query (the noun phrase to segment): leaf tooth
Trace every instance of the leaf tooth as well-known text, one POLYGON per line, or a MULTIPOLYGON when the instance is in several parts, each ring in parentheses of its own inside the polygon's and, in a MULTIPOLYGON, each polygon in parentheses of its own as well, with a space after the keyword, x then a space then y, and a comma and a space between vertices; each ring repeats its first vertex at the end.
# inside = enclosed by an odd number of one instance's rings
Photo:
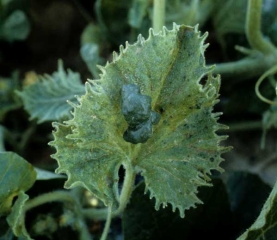
POLYGON ((69 100, 67 100, 67 103, 74 108, 78 108, 79 106, 78 105, 74 103, 69 100))
POLYGON ((162 36, 166 36, 168 32, 167 28, 164 26, 162 28, 162 36))
POLYGON ((178 31, 180 27, 180 25, 179 25, 174 22, 173 23, 173 30, 174 30, 178 31))
POLYGON ((128 41, 126 41, 125 44, 125 49, 127 49, 130 45, 128 41))
POLYGON ((185 209, 181 206, 177 206, 178 209, 180 213, 180 217, 183 218, 185 217, 185 209))
POLYGON ((149 38, 147 39, 150 39, 155 36, 154 30, 155 29, 151 28, 149 30, 149 38))
POLYGON ((202 46, 202 50, 203 52, 208 48, 210 44, 208 43, 207 43, 202 46))
MULTIPOLYGON (((106 72, 106 71, 105 67, 104 67, 100 65, 96 65, 96 66, 104 75, 106 72)), ((108 62, 107 61, 107 63, 108 63, 108 62)))
POLYGON ((208 36, 208 32, 205 32, 201 37, 199 33, 199 37, 201 40, 202 45, 203 44, 205 40, 206 40, 208 36))
POLYGON ((79 101, 77 102, 81 102, 82 97, 78 95, 74 95, 74 97, 79 101))
POLYGON ((124 53, 124 46, 122 45, 121 44, 119 48, 120 54, 120 55, 124 53))
POLYGON ((114 62, 118 59, 118 55, 116 51, 113 51, 113 62, 114 62))
POLYGON ((86 82, 85 85, 86 94, 91 93, 93 93, 93 89, 91 83, 90 82, 86 82))
POLYGON ((143 35, 139 34, 137 39, 137 43, 142 46, 145 42, 145 39, 141 36, 143 35))
POLYGON ((161 204, 160 200, 159 202, 157 198, 155 204, 155 209, 158 211, 160 208, 161 204))
POLYGON ((194 27, 194 31, 195 33, 199 33, 199 24, 196 24, 194 27))

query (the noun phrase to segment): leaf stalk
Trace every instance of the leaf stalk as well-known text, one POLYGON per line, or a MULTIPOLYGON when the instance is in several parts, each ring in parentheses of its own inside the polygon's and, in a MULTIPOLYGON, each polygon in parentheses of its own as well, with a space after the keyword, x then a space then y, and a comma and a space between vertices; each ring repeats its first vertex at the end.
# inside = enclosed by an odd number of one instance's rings
POLYGON ((164 26, 165 22, 165 0, 154 0, 154 4, 153 19, 153 28, 155 33, 157 33, 161 31, 163 26, 164 26))
POLYGON ((262 4, 263 0, 248 0, 248 4, 246 20, 246 36, 250 45, 252 48, 261 52, 264 54, 272 54, 272 51, 276 53, 276 49, 272 43, 263 37, 261 30, 261 20, 262 4))

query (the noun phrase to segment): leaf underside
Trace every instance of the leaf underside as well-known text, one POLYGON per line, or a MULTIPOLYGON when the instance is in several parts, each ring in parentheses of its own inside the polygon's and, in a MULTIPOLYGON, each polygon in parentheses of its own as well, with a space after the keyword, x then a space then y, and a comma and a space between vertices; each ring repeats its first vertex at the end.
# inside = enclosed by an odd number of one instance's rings
POLYGON ((27 191, 33 184, 36 179, 36 173, 33 167, 27 162, 22 158, 16 154, 11 152, 2 152, 0 155, 0 212, 0 216, 9 212, 11 208, 13 199, 21 192, 27 191))
POLYGON ((79 98, 79 104, 75 105, 72 119, 61 124, 55 123, 54 141, 50 143, 57 151, 53 156, 59 163, 58 173, 67 173, 68 179, 65 186, 70 188, 81 184, 109 205, 116 206, 118 171, 120 166, 131 166, 144 177, 146 186, 145 191, 150 191, 150 196, 156 198, 156 210, 161 205, 172 204, 174 210, 178 208, 183 218, 185 210, 201 202, 196 195, 198 186, 209 185, 209 175, 212 169, 222 171, 218 164, 223 160, 219 155, 229 149, 218 145, 226 136, 219 137, 214 132, 224 127, 216 122, 219 115, 212 113, 213 107, 217 102, 220 79, 212 77, 210 73, 213 68, 205 66, 204 50, 208 46, 203 44, 207 34, 202 37, 196 28, 174 25, 173 30, 164 29, 158 34, 154 34, 150 28, 148 40, 140 36, 135 44, 120 47, 120 54, 114 53, 112 62, 101 68, 102 73, 99 80, 90 81, 86 83, 86 94, 79 98), (139 86, 142 94, 152 97, 152 110, 161 115, 159 123, 153 127, 153 135, 146 143, 134 144, 124 141, 123 135, 128 126, 121 111, 121 89, 124 84, 135 84, 139 86), (200 84, 204 76, 208 76, 204 83, 200 84))
POLYGON ((66 101, 71 101, 76 102, 75 95, 80 95, 86 93, 83 85, 81 82, 79 74, 68 70, 68 73, 64 70, 61 62, 59 62, 58 71, 53 73, 52 76, 48 75, 41 77, 39 81, 24 88, 23 91, 17 91, 17 94, 22 98, 26 111, 31 115, 31 119, 37 119, 39 124, 46 121, 55 121, 60 120, 64 118, 69 118, 72 107, 66 101))

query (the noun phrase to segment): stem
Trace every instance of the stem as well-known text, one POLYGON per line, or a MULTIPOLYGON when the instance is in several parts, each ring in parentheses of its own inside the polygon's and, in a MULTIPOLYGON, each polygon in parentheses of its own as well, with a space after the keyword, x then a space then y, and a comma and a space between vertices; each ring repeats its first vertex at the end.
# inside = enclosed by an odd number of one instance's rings
POLYGON ((254 58, 250 58, 250 57, 234 62, 222 63, 217 64, 214 70, 214 74, 220 74, 224 77, 223 78, 243 80, 248 79, 259 76, 265 71, 272 66, 276 64, 277 64, 277 58, 273 55, 261 55, 263 56, 258 56, 254 58))
POLYGON ((161 31, 163 26, 164 26, 165 22, 165 0, 154 0, 154 4, 153 19, 153 26, 154 32, 158 33, 159 32, 161 31))
POLYGON ((265 54, 271 54, 272 52, 276 52, 276 49, 273 44, 267 40, 262 36, 261 29, 261 20, 262 4, 263 0, 248 0, 248 4, 246 20, 246 35, 249 43, 252 48, 257 50, 265 54))
POLYGON ((259 90, 260 85, 263 81, 267 77, 270 75, 272 75, 276 73, 277 71, 277 66, 274 66, 267 71, 260 77, 256 83, 255 88, 256 95, 260 98, 260 100, 272 105, 277 105, 277 102, 272 101, 268 99, 261 95, 261 94, 259 90))
POLYGON ((242 131, 248 131, 253 130, 262 129, 262 122, 260 121, 245 121, 247 122, 243 122, 232 124, 225 123, 223 124, 229 126, 229 129, 223 131, 233 132, 242 131))
POLYGON ((25 213, 29 210, 36 207, 44 204, 49 202, 56 201, 70 202, 74 207, 77 220, 76 228, 77 228, 80 234, 80 239, 83 240, 90 240, 91 238, 90 234, 87 228, 82 211, 81 206, 79 202, 70 192, 62 191, 56 191, 54 192, 46 193, 38 196, 26 202, 25 206, 23 212, 24 210, 23 218, 25 217, 25 213))
MULTIPOLYGON (((126 164, 128 165, 124 165, 125 169, 125 176, 123 186, 121 193, 119 197, 119 206, 117 210, 113 212, 112 213, 112 217, 115 217, 122 213, 126 207, 128 203, 133 189, 135 177, 136 175, 134 170, 131 164, 126 164)), ((87 218, 92 219, 103 220, 107 218, 107 214, 109 214, 108 209, 83 209, 82 211, 84 216, 87 218)))
POLYGON ((112 207, 111 205, 108 209, 108 213, 107 218, 105 225, 104 230, 103 232, 100 240, 106 240, 107 238, 110 227, 111 222, 112 218, 112 207))
POLYGON ((113 211, 113 216, 116 216, 123 212, 126 207, 128 203, 133 189, 135 177, 136 175, 132 165, 130 164, 128 164, 124 166, 125 168, 125 176, 122 190, 120 195, 119 202, 119 207, 114 213, 113 211))
POLYGON ((63 191, 56 191, 54 192, 46 193, 38 196, 26 202, 24 209, 25 212, 31 209, 49 202, 56 201, 63 201, 68 202, 75 203, 75 199, 74 198, 69 192, 63 191))

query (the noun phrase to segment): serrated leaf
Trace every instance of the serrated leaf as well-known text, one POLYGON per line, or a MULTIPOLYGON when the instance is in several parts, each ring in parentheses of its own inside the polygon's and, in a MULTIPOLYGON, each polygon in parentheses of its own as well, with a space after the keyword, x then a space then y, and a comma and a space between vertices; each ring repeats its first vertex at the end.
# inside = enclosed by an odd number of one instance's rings
POLYGON ((44 75, 39 81, 24 88, 23 91, 17 91, 17 94, 22 98, 25 108, 31 116, 31 119, 38 119, 38 124, 47 121, 52 121, 59 120, 63 118, 68 118, 70 114, 70 110, 73 108, 66 101, 70 101, 75 104, 76 100, 75 95, 79 95, 84 94, 85 91, 84 86, 81 82, 79 74, 71 71, 66 72, 63 68, 62 62, 59 62, 58 67, 58 71, 53 73, 52 76, 48 75, 44 75))
POLYGON ((26 161, 15 153, 11 152, 0 152, 0 211, 0 216, 9 212, 11 208, 13 199, 22 191, 27 191, 34 183, 36 179, 36 173, 31 164, 26 161))
POLYGON ((23 239, 31 240, 31 239, 25 227, 25 221, 24 216, 25 214, 23 209, 24 207, 25 202, 29 199, 29 196, 23 192, 21 190, 12 208, 12 212, 8 215, 7 220, 8 223, 12 229, 14 234, 19 237, 19 236, 25 238, 23 239))
POLYGON ((252 226, 241 236, 236 240, 253 240, 251 239, 260 240, 275 240, 277 235, 277 182, 264 205, 262 210, 259 216, 252 226))
POLYGON ((226 137, 216 136, 215 131, 223 127, 217 123, 218 114, 212 114, 213 105, 218 102, 217 98, 220 82, 219 77, 214 78, 209 74, 213 69, 205 67, 204 51, 206 47, 203 43, 207 35, 201 37, 196 28, 175 25, 172 31, 165 29, 157 35, 150 29, 150 37, 146 40, 139 35, 138 41, 133 45, 126 44, 126 48, 120 47, 120 55, 115 54, 112 62, 101 68, 103 73, 100 80, 96 80, 86 84, 86 94, 79 99, 80 103, 75 107, 72 119, 61 124, 55 123, 54 140, 50 144, 58 150, 53 156, 59 163, 58 173, 64 173, 68 174, 67 189, 81 184, 96 195, 108 205, 116 206, 117 200, 116 192, 118 179, 118 170, 121 165, 130 167, 143 176, 146 184, 146 191, 150 190, 150 196, 156 198, 156 210, 161 205, 172 204, 174 210, 178 208, 182 217, 185 210, 201 202, 196 195, 198 187, 209 185, 209 175, 212 169, 222 171, 218 164, 222 161, 220 154, 228 148, 218 147, 218 143, 226 137), (162 115, 159 123, 153 126, 153 135, 145 144, 132 144, 124 141, 123 135, 128 126, 121 111, 122 104, 121 97, 122 86, 128 84, 135 84, 139 86, 142 94, 152 98, 152 110, 162 115), (205 75, 209 75, 207 80, 203 85, 199 82, 205 75))

